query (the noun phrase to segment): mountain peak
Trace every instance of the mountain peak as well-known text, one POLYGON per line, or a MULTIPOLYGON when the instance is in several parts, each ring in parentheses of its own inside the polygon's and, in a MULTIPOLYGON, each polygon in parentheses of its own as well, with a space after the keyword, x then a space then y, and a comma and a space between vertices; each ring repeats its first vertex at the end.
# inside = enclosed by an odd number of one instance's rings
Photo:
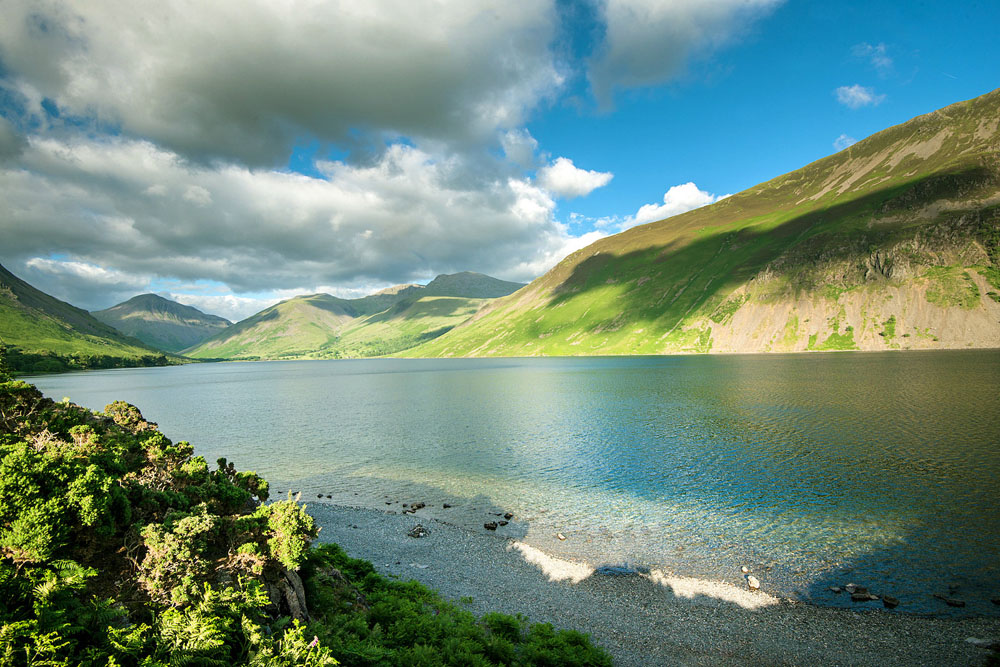
POLYGON ((229 321, 215 315, 207 314, 191 306, 185 305, 152 293, 145 293, 133 297, 110 308, 92 313, 95 318, 151 346, 170 352, 178 352, 205 339, 230 325, 229 321))

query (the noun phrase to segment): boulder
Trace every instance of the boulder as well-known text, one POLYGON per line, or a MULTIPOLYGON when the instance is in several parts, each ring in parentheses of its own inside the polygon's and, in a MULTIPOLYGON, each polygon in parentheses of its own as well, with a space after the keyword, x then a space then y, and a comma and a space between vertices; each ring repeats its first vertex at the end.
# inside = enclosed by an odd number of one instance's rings
POLYGON ((966 606, 965 601, 947 596, 942 594, 934 594, 934 597, 942 601, 947 605, 951 607, 961 608, 966 606))
POLYGON ((490 522, 484 523, 484 528, 487 530, 495 531, 499 525, 495 522, 490 522))
POLYGON ((761 585, 759 580, 755 576, 751 575, 747 575, 746 579, 749 590, 759 590, 761 585))
POLYGON ((885 608, 893 609, 899 605, 899 600, 893 596, 885 595, 882 598, 883 604, 885 608))

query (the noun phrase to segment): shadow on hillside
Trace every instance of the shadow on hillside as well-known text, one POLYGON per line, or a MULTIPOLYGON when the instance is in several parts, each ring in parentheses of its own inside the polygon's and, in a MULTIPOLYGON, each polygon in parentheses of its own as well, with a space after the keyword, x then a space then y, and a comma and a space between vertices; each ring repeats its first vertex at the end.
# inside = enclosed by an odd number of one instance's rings
MULTIPOLYGON (((618 308, 627 321, 638 322, 666 318, 665 325, 674 327, 684 316, 717 296, 722 289, 744 283, 768 267, 779 277, 787 278, 793 290, 822 288, 826 278, 819 268, 848 260, 854 268, 854 275, 840 276, 842 282, 856 284, 871 272, 864 266, 876 249, 913 237, 919 227, 924 238, 932 241, 934 236, 926 221, 905 215, 937 199, 975 191, 997 181, 995 173, 984 167, 970 167, 940 172, 865 194, 841 203, 809 211, 764 231, 752 226, 702 235, 696 232, 688 243, 677 240, 619 254, 604 252, 592 255, 575 266, 569 276, 554 289, 548 305, 556 307, 593 291, 626 280, 631 288, 618 298, 618 308), (896 221, 868 227, 874 216, 896 216, 896 221)), ((944 242, 958 230, 967 236, 981 234, 1000 225, 996 210, 987 209, 975 215, 954 215, 943 228, 937 230, 944 242)), ((886 279, 885 273, 867 276, 871 280, 886 279)))

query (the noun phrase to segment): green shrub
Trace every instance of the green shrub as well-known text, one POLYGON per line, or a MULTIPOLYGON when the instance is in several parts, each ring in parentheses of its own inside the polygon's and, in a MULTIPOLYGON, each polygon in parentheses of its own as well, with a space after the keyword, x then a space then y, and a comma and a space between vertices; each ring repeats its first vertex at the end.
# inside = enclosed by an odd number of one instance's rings
POLYGON ((33 386, 8 379, 0 355, 0 665, 228 665, 327 666, 341 660, 349 664, 442 665, 534 664, 607 665, 611 659, 582 635, 541 625, 529 626, 524 618, 491 613, 479 620, 415 582, 399 583, 379 576, 369 562, 349 558, 335 545, 310 548, 318 528, 303 506, 291 498, 266 505, 268 484, 254 473, 240 472, 222 458, 212 471, 187 442, 172 443, 128 403, 115 402, 99 413, 44 398, 33 386), (300 567, 312 622, 305 624, 289 617, 277 591, 298 580, 289 573, 300 567))

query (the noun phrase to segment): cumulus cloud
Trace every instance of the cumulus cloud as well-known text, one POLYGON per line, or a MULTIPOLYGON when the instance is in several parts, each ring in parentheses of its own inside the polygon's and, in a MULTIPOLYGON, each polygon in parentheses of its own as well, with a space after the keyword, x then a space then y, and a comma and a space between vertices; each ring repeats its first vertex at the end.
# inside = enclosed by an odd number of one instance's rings
POLYGON ((833 143, 833 147, 838 151, 844 150, 858 141, 854 138, 842 133, 835 139, 833 143))
POLYGON ((573 198, 587 195, 595 189, 607 185, 612 179, 614 175, 610 172, 601 172, 577 168, 569 158, 560 157, 538 171, 538 182, 542 187, 558 196, 566 198, 573 198))
POLYGON ((0 116, 0 165, 6 161, 13 160, 19 156, 23 150, 26 144, 26 140, 12 125, 8 120, 0 116))
POLYGON ((88 262, 38 257, 32 257, 14 272, 38 289, 78 307, 90 310, 99 310, 123 301, 143 291, 149 280, 149 276, 137 275, 96 265, 88 262))
POLYGON ((501 144, 505 154, 508 159, 522 168, 529 169, 535 167, 537 162, 536 153, 538 149, 538 141, 525 129, 521 128, 504 133, 501 138, 501 144))
POLYGON ((64 256, 75 262, 112 267, 130 276, 218 281, 238 293, 282 289, 310 291, 318 285, 385 285, 422 280, 437 273, 474 270, 513 280, 530 280, 560 258, 556 256, 577 241, 553 216, 555 205, 550 194, 527 179, 500 175, 469 179, 470 166, 462 156, 432 154, 410 145, 394 144, 374 164, 361 166, 338 161, 319 163, 323 178, 229 165, 199 166, 151 143, 123 138, 100 140, 78 138, 70 141, 34 137, 20 160, 24 168, 0 170, 0 197, 7 207, 0 221, 0 235, 5 239, 4 256, 24 263, 32 258, 64 256))
POLYGON ((261 298, 236 296, 231 294, 211 295, 170 292, 163 292, 160 296, 191 306, 207 314, 213 314, 235 322, 245 319, 284 299, 280 297, 261 298))
POLYGON ((640 207, 635 214, 623 217, 613 216, 598 220, 595 225, 600 229, 618 232, 639 225, 664 219, 720 201, 730 195, 717 196, 700 189, 692 181, 670 187, 664 194, 662 203, 656 203, 646 204, 640 207))
POLYGON ((860 59, 867 60, 879 73, 884 74, 888 73, 893 68, 893 60, 887 53, 888 49, 884 43, 874 45, 867 43, 861 43, 852 47, 852 55, 860 59))
POLYGON ((606 25, 605 40, 590 65, 589 78, 596 96, 603 104, 608 104, 615 89, 648 86, 663 83, 679 73, 691 55, 710 52, 734 38, 756 19, 770 12, 782 0, 716 0, 710 3, 699 0, 604 0, 601 4, 601 12, 606 25))
POLYGON ((838 102, 852 109, 857 109, 866 106, 876 106, 885 100, 886 96, 875 92, 874 88, 864 87, 858 84, 848 86, 840 86, 834 91, 838 102))
POLYGON ((432 0, 382 0, 363 3, 253 0, 221 0, 199 4, 196 12, 180 0, 145 3, 8 0, 0 27, 0 55, 9 86, 19 92, 26 107, 42 117, 41 103, 49 99, 64 113, 118 125, 128 135, 145 138, 187 157, 236 159, 252 165, 273 165, 285 160, 295 139, 306 133, 328 143, 356 141, 360 132, 371 142, 398 135, 457 143, 494 142, 496 130, 517 128, 534 105, 560 87, 562 79, 549 48, 557 21, 552 1, 497 2, 482 0, 443 4, 432 0))

